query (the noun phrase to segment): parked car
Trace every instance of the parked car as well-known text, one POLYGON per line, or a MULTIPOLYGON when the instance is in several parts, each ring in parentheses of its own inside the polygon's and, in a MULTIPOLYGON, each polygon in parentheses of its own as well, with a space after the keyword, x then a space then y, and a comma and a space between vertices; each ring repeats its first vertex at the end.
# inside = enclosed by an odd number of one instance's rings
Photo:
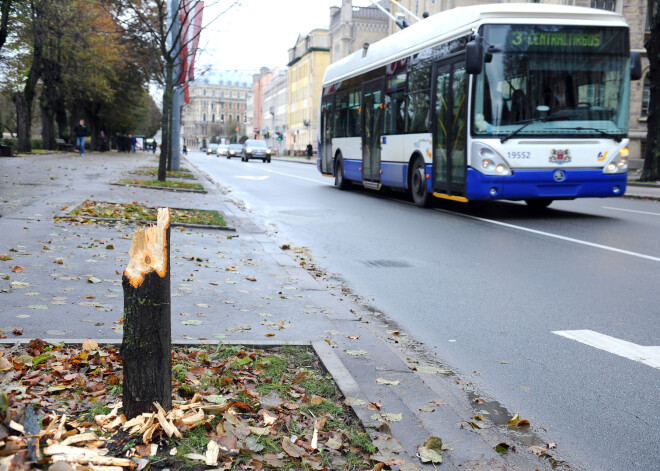
POLYGON ((207 155, 214 154, 216 154, 217 149, 219 146, 219 144, 217 143, 210 143, 208 146, 208 148, 206 150, 207 155))
POLYGON ((228 148, 229 146, 226 144, 220 144, 218 147, 216 152, 218 157, 225 156, 227 156, 228 148))
POLYGON ((255 158, 260 159, 264 162, 271 163, 271 150, 263 140, 247 139, 243 147, 242 157, 241 161, 249 161, 249 159, 255 158))
POLYGON ((241 156, 243 148, 243 144, 229 144, 226 156, 228 160, 229 159, 233 157, 237 157, 241 156))

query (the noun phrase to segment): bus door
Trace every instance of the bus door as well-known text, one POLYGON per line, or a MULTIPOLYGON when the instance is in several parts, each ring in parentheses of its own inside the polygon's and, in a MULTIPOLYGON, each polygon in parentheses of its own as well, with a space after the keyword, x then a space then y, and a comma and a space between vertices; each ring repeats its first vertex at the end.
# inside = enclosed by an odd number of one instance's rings
POLYGON ((362 177, 364 186, 370 188, 380 188, 381 141, 383 121, 382 117, 383 113, 382 96, 383 98, 382 85, 382 79, 377 81, 365 84, 362 89, 362 177))
POLYGON ((333 113, 333 107, 334 95, 323 97, 321 105, 320 141, 320 148, 321 156, 320 169, 321 173, 329 175, 333 174, 333 163, 332 142, 332 127, 334 118, 333 113))
POLYGON ((434 65, 433 82, 433 108, 434 112, 433 121, 433 192, 448 195, 464 195, 466 178, 466 110, 468 105, 467 94, 467 76, 464 66, 464 58, 439 62, 434 65))

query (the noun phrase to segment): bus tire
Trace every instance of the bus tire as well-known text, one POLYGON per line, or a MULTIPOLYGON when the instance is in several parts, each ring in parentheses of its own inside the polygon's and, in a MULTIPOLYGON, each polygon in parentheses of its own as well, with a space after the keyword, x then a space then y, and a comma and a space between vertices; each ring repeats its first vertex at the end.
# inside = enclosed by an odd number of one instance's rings
POLYGON ((341 154, 338 154, 335 160, 335 167, 334 171, 335 181, 334 183, 335 187, 341 190, 347 190, 349 186, 349 182, 345 179, 344 175, 343 166, 343 160, 341 154))
POLYGON ((419 207, 427 207, 430 205, 431 197, 427 190, 427 186, 424 162, 420 157, 414 159, 410 176, 410 186, 409 184, 410 191, 414 204, 419 207))
POLYGON ((535 198, 533 199, 526 199, 525 202, 529 208, 538 210, 547 208, 553 201, 553 199, 549 198, 535 198))

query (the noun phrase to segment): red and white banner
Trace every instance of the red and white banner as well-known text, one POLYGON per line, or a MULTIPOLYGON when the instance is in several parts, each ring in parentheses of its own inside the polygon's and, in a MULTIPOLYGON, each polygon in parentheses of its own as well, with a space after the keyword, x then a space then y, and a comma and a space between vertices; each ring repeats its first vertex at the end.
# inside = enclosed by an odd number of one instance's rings
POLYGON ((195 1, 193 7, 193 0, 180 0, 179 16, 180 22, 180 57, 181 71, 178 84, 184 84, 184 99, 185 103, 190 103, 188 87, 188 83, 194 80, 194 63, 201 33, 204 4, 204 1, 195 1))

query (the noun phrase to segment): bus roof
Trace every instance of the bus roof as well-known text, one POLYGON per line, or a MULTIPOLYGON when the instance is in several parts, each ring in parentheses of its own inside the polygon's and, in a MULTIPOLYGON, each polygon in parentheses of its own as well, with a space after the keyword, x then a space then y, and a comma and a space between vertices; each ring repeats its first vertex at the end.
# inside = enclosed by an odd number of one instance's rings
POLYGON ((531 23, 535 24, 550 23, 558 21, 570 24, 609 26, 628 26, 621 15, 603 10, 581 7, 546 4, 526 3, 513 3, 511 4, 489 4, 455 8, 438 13, 416 23, 369 46, 366 55, 360 50, 332 64, 327 68, 323 82, 324 86, 355 76, 404 58, 427 48, 451 39, 463 36, 483 23, 531 23))

